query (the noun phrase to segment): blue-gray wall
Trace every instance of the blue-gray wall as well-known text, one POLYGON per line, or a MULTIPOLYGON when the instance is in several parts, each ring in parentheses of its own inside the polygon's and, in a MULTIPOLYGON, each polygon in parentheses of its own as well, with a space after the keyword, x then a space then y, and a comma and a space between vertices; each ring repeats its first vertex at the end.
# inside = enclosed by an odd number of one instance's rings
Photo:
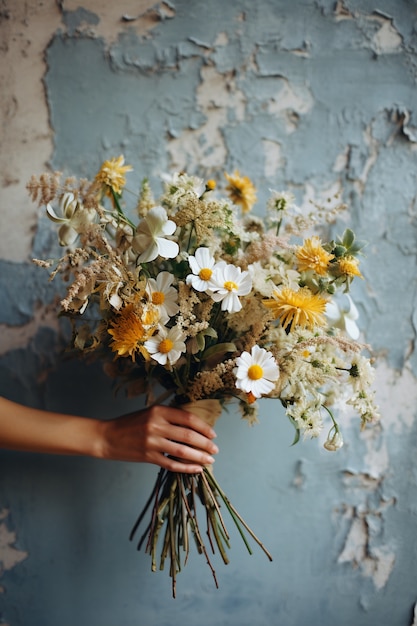
POLYGON ((299 202, 324 201, 339 191, 351 208, 339 230, 349 225, 369 243, 363 269, 365 279, 354 288, 364 338, 372 344, 377 358, 377 396, 382 412, 382 425, 359 435, 357 421, 345 425, 346 446, 336 454, 327 453, 313 440, 291 448, 293 430, 275 404, 261 403, 261 424, 249 429, 233 412, 219 421, 216 473, 229 496, 274 555, 272 564, 257 549, 250 557, 234 534, 230 565, 215 564, 221 588, 216 590, 203 558, 194 554, 178 580, 178 598, 171 600, 168 572, 151 574, 149 559, 128 541, 129 530, 153 483, 156 468, 74 458, 61 458, 0 452, 0 618, 10 626, 163 626, 167 625, 282 626, 410 626, 413 622, 417 591, 416 331, 417 189, 417 2, 409 0, 318 0, 309 2, 277 0, 177 0, 163 3, 94 1, 6 2, 0 21, 5 44, 0 51, 2 85, 2 163, 14 163, 19 176, 2 176, 0 260, 0 393, 29 405, 107 418, 138 405, 114 395, 100 368, 64 359, 65 331, 54 324, 56 286, 48 284, 45 273, 31 265, 30 258, 50 254, 54 236, 46 219, 24 197, 25 173, 40 173, 46 167, 92 177, 103 159, 124 153, 139 179, 147 174, 156 183, 159 173, 187 168, 190 173, 219 177, 236 167, 252 177, 259 190, 259 213, 270 188, 293 190, 299 202))

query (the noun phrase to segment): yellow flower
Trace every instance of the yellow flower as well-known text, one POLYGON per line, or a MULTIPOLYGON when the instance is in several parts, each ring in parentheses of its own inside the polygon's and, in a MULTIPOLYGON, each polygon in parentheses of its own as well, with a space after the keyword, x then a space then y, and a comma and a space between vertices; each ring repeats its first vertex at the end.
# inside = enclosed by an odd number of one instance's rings
POLYGON ((272 311, 275 319, 279 319, 282 326, 292 331, 296 326, 313 330, 315 326, 323 326, 327 323, 324 314, 326 306, 327 300, 319 294, 314 294, 306 287, 297 291, 287 288, 274 292, 271 299, 263 300, 263 304, 272 311))
POLYGON ((348 277, 352 277, 357 276, 362 278, 362 275, 359 269, 358 264, 358 260, 352 256, 348 256, 340 259, 338 264, 339 266, 339 271, 343 274, 347 275, 348 277))
POLYGON ((242 177, 236 169, 233 175, 225 174, 225 176, 229 184, 226 186, 226 190, 234 203, 240 205, 244 213, 248 212, 255 203, 257 199, 256 194, 256 189, 250 179, 246 176, 242 177))
POLYGON ((334 257, 334 255, 326 251, 323 247, 318 236, 313 236, 313 237, 304 241, 303 246, 299 246, 295 254, 298 261, 298 270, 301 271, 313 270, 320 275, 325 275, 330 262, 334 257))
MULTIPOLYGON (((146 326, 134 305, 131 304, 124 307, 118 315, 110 322, 113 327, 108 329, 108 333, 112 336, 111 345, 111 349, 120 357, 130 356, 134 362, 137 351, 140 352, 146 359, 148 356, 147 352, 142 344, 149 338, 152 333, 146 326)), ((157 320, 152 319, 152 322, 157 322, 157 320)), ((147 318, 147 311, 144 316, 147 318)), ((150 320, 145 318, 145 322, 150 320)))
POLYGON ((99 184, 105 188, 105 193, 111 197, 111 190, 116 194, 120 195, 122 190, 126 183, 126 179, 125 174, 133 169, 130 165, 124 165, 124 155, 118 156, 120 157, 104 161, 98 173, 95 178, 95 182, 99 184))

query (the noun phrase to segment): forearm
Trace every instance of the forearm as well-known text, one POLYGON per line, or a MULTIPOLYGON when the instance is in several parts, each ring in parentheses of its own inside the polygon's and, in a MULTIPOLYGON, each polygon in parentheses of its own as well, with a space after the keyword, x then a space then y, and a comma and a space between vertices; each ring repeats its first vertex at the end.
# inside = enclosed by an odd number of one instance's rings
POLYGON ((29 408, 0 397, 0 447, 15 450, 55 454, 70 455, 96 456, 99 438, 100 425, 97 420, 75 416, 29 408))

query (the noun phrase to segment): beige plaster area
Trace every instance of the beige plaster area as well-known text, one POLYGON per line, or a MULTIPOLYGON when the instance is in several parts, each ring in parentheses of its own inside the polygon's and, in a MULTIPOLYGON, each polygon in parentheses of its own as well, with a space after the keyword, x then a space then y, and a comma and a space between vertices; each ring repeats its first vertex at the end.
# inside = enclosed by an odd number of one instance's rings
MULTIPOLYGON (((26 184, 32 174, 38 174, 46 170, 53 148, 53 132, 49 124, 48 107, 43 81, 46 69, 45 52, 55 32, 64 28, 61 11, 76 11, 80 5, 79 0, 64 0, 61 4, 53 0, 0 0, 0 228, 0 258, 14 262, 30 261, 33 236, 36 228, 39 211, 29 198, 26 189, 26 184)), ((84 10, 97 14, 100 19, 92 32, 89 25, 89 36, 99 36, 111 43, 124 28, 133 28, 142 34, 151 29, 159 20, 174 18, 174 12, 167 3, 156 4, 147 0, 128 0, 116 3, 110 0, 85 0, 82 4, 84 10)), ((80 32, 85 27, 81 23, 80 32)))
POLYGON ((2 148, 0 152, 0 231, 2 235, 0 242, 0 258, 17 262, 28 259, 37 218, 37 210, 28 198, 25 186, 32 173, 45 169, 52 149, 52 133, 50 128, 42 78, 45 71, 44 52, 54 32, 61 24, 61 16, 56 3, 52 0, 41 2, 34 0, 19 3, 12 0, 3 0, 0 22, 0 144, 2 148))

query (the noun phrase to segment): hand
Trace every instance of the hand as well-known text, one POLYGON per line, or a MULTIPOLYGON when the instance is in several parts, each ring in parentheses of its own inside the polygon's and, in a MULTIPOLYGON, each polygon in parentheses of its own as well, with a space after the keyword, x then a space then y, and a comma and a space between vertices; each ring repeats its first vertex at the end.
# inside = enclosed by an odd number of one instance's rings
POLYGON ((114 419, 100 423, 101 437, 99 448, 97 454, 100 458, 127 461, 144 462, 155 464, 174 472, 193 473, 198 473, 202 471, 204 465, 209 465, 215 461, 211 455, 218 453, 218 447, 211 441, 216 435, 212 428, 199 418, 193 414, 183 410, 166 406, 158 405, 114 419))

